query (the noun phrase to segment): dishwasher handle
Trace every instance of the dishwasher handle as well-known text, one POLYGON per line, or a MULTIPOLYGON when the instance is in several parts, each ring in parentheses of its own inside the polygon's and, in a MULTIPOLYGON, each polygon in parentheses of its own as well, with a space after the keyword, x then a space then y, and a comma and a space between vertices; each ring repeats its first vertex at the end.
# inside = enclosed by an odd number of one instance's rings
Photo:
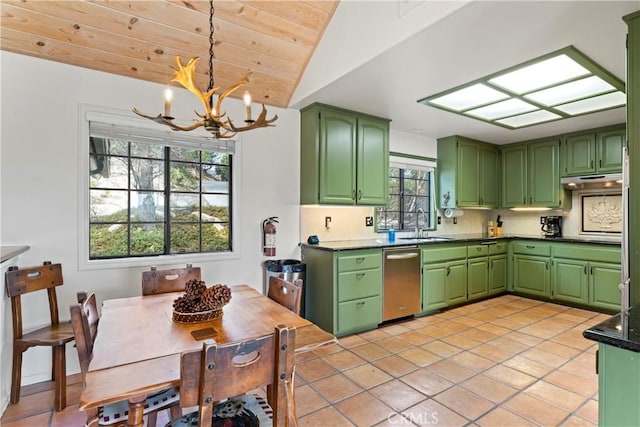
POLYGON ((390 254, 386 255, 386 259, 393 260, 409 259, 414 258, 419 256, 419 253, 413 252, 409 253, 397 254, 390 254))

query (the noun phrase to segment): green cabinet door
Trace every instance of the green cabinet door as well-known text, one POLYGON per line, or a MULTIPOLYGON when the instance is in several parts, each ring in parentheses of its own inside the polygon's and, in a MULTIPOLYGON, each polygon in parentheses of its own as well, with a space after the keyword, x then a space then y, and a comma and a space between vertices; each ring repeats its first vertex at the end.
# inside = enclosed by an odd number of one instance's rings
POLYGON ((585 134, 570 135, 566 137, 563 145, 564 153, 563 152, 564 168, 563 175, 568 176, 593 174, 596 170, 596 140, 595 133, 583 133, 585 134))
POLYGON ((618 172, 622 172, 622 160, 623 148, 626 136, 626 128, 622 127, 614 130, 605 131, 597 133, 597 141, 598 159, 597 168, 598 172, 607 173, 618 172))
POLYGON ((457 180, 457 207, 475 207, 480 206, 479 186, 480 176, 479 149, 476 144, 470 142, 460 141, 458 144, 458 157, 457 180))
POLYGON ((358 125, 357 142, 357 177, 356 182, 357 190, 356 199, 358 204, 371 205, 385 205, 387 201, 388 188, 389 130, 388 121, 359 117, 357 121, 358 125))
POLYGON ((434 264, 424 264, 422 271, 422 310, 425 312, 436 310, 447 306, 446 284, 447 278, 447 263, 438 263, 434 264))
POLYGON ((467 301, 467 265, 466 260, 461 260, 459 261, 453 261, 448 263, 446 273, 446 281, 447 299, 448 305, 458 304, 467 301))
POLYGON ((621 268, 620 264, 600 263, 590 263, 590 273, 589 304, 595 307, 614 310, 620 310, 621 298, 621 292, 619 288, 621 281, 621 268))
POLYGON ((553 264, 554 268, 553 275, 553 284, 552 297, 558 300, 582 304, 586 304, 588 300, 589 263, 584 261, 563 259, 554 259, 553 264))
POLYGON ((509 146, 502 150, 502 207, 520 207, 526 205, 527 185, 527 152, 526 145, 509 146))
POLYGON ((599 342, 598 347, 598 398, 598 426, 640 426, 640 421, 640 379, 640 353, 604 344, 599 342))
POLYGON ((481 170, 480 180, 478 179, 480 202, 482 207, 496 208, 500 206, 499 193, 500 155, 498 149, 479 149, 479 162, 481 170))
POLYGON ((556 139, 552 139, 547 141, 533 143, 529 144, 527 153, 528 169, 528 205, 532 207, 562 207, 562 201, 560 197, 559 150, 560 141, 556 139))
POLYGON ((492 294, 506 291, 507 285, 507 269, 508 267, 506 255, 489 256, 489 277, 488 281, 489 287, 489 293, 492 294))
POLYGON ((475 299, 487 296, 489 292, 488 286, 489 282, 489 262, 488 257, 482 257, 478 258, 472 258, 468 259, 468 273, 467 277, 468 297, 469 300, 475 299))
POLYGON ((327 204, 354 204, 356 193, 356 169, 355 171, 357 119, 354 115, 327 109, 320 112, 320 175, 319 202, 327 204))
POLYGON ((549 286, 550 284, 550 270, 549 266, 550 262, 548 258, 523 255, 514 255, 513 276, 514 286, 514 291, 543 297, 550 297, 550 291, 549 286))

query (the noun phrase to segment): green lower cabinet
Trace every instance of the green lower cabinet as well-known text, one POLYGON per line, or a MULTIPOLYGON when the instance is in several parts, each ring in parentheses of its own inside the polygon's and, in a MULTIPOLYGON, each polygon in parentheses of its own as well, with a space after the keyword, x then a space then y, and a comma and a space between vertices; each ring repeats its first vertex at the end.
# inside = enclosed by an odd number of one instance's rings
POLYGON ((590 270, 589 297, 589 304, 594 307, 615 310, 620 310, 621 296, 619 285, 621 281, 621 266, 617 264, 601 263, 590 263, 590 270))
POLYGON ((581 304, 588 304, 589 262, 575 260, 553 259, 553 281, 552 298, 563 301, 581 304))
POLYGON ((422 284, 423 312, 428 312, 467 301, 467 267, 466 260, 460 260, 440 263, 424 264, 422 271, 422 284))
POLYGON ((640 375, 640 353, 627 350, 605 344, 598 343, 598 371, 599 375, 598 414, 599 420, 597 425, 622 427, 624 426, 635 427, 640 425, 640 375))
POLYGON ((468 298, 470 300, 485 297, 489 294, 489 262, 488 257, 482 257, 480 258, 470 258, 468 261, 468 272, 467 276, 468 298))
POLYGON ((508 264, 506 255, 489 256, 489 277, 488 281, 490 294, 494 294, 506 291, 507 287, 507 272, 508 264))
POLYGON ((375 328, 381 320, 382 307, 380 295, 375 297, 364 298, 357 300, 340 303, 338 305, 338 323, 337 334, 343 334, 358 330, 362 330, 368 327, 375 328))
POLYGON ((517 292, 543 297, 550 297, 550 277, 551 277, 549 264, 550 264, 549 258, 545 257, 541 257, 524 255, 514 255, 513 278, 514 283, 513 290, 517 292))
POLYGON ((465 259, 460 261, 450 262, 447 267, 446 278, 446 283, 447 299, 448 305, 452 305, 462 303, 467 301, 467 264, 465 259))

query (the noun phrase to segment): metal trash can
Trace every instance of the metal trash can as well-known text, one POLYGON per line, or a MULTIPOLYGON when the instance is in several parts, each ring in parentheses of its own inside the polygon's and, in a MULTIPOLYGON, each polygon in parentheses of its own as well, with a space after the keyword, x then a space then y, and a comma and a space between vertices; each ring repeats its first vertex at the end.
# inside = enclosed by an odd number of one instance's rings
POLYGON ((303 285, 301 299, 301 316, 304 317, 305 307, 305 294, 304 290, 306 270, 306 264, 301 262, 300 260, 292 259, 282 259, 278 260, 265 260, 266 280, 266 284, 267 288, 271 276, 275 276, 283 278, 285 280, 292 282, 298 279, 302 279, 303 285))

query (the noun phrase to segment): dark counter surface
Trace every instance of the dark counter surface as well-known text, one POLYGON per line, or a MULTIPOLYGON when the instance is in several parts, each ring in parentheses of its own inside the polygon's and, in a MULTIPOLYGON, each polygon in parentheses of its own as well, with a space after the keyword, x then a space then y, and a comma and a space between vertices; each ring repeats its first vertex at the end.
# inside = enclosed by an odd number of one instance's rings
POLYGON ((394 243, 389 242, 386 234, 380 234, 380 237, 375 239, 351 240, 322 241, 318 244, 314 245, 306 243, 301 243, 301 247, 331 251, 335 251, 359 249, 369 249, 434 244, 461 243, 483 241, 534 240, 553 242, 586 243, 620 246, 620 241, 600 239, 592 237, 570 236, 555 238, 548 238, 537 235, 533 236, 527 235, 504 235, 501 237, 490 237, 480 233, 476 234, 446 235, 434 235, 429 237, 447 239, 443 240, 430 241, 429 238, 420 239, 404 238, 397 236, 394 243))
POLYGON ((640 352, 640 307, 633 307, 623 314, 617 314, 602 322, 584 331, 583 336, 588 339, 614 346, 636 352, 640 352))

